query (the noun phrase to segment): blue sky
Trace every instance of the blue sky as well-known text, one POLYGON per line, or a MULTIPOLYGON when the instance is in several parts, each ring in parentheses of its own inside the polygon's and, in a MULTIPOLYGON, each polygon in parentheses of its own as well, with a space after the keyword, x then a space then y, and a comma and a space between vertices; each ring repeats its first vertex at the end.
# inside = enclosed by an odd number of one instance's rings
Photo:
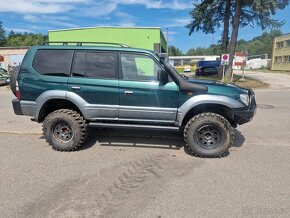
MULTIPOLYGON (((217 43, 221 35, 221 30, 217 30, 215 34, 206 35, 200 32, 194 33, 190 36, 188 34, 188 29, 184 27, 190 22, 190 18, 189 13, 193 6, 194 1, 178 0, 8 0, 0 0, 0 18, 7 33, 12 30, 16 32, 25 32, 42 33, 47 34, 47 30, 94 26, 149 26, 160 27, 165 31, 167 27, 169 31, 169 45, 174 45, 186 52, 189 48, 204 47, 209 46, 212 42, 217 43)), ((290 5, 282 11, 278 11, 274 18, 282 20, 285 20, 285 24, 281 29, 283 33, 290 33, 290 5)), ((249 40, 256 36, 261 35, 262 30, 255 26, 253 27, 247 27, 240 30, 239 38, 249 40)))

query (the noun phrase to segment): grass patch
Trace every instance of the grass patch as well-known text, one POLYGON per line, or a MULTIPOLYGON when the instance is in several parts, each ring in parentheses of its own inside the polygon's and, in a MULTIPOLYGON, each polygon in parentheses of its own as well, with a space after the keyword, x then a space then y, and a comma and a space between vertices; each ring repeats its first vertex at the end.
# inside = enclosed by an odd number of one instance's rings
MULTIPOLYGON (((261 88, 265 88, 269 87, 269 84, 267 83, 262 82, 258 80, 247 77, 246 76, 244 81, 241 81, 241 79, 242 77, 238 75, 234 75, 233 80, 233 82, 230 82, 228 83, 233 84, 243 88, 254 89, 261 88)), ((214 76, 204 76, 192 77, 198 79, 210 80, 221 81, 221 78, 216 75, 214 76)), ((226 80, 225 82, 227 82, 226 80)))
POLYGON ((178 73, 184 73, 184 68, 175 68, 178 73))

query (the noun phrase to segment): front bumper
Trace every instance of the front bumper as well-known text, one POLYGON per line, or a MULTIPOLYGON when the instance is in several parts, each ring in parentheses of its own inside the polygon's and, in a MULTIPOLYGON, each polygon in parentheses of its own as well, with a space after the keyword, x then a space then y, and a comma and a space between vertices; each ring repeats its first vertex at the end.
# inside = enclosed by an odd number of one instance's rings
POLYGON ((255 97, 255 93, 251 90, 249 90, 249 93, 250 103, 248 107, 232 109, 232 111, 234 118, 235 123, 240 125, 248 122, 251 121, 256 113, 257 107, 255 97))

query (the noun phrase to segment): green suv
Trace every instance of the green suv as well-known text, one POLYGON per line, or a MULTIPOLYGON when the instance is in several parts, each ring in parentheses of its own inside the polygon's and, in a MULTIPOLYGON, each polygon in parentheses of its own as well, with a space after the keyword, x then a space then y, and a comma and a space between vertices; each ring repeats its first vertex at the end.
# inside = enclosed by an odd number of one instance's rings
POLYGON ((26 53, 18 74, 11 78, 11 88, 17 98, 12 101, 15 114, 31 116, 33 120, 43 124, 43 133, 47 141, 55 150, 64 151, 73 151, 84 144, 88 127, 130 128, 137 129, 184 131, 185 146, 195 155, 203 157, 219 157, 226 153, 233 143, 234 137, 233 128, 250 121, 254 116, 256 109, 255 95, 253 91, 214 81, 190 80, 183 77, 169 64, 164 56, 149 50, 130 48, 124 45, 116 46, 100 45, 96 46, 83 44, 71 45, 65 43, 61 45, 47 45, 31 47, 26 53))

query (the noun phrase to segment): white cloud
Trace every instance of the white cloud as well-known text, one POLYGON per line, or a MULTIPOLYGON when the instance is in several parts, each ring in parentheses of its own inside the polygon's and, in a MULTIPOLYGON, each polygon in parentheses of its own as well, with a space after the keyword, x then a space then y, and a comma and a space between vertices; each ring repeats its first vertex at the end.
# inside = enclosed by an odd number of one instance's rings
POLYGON ((28 0, 8 0, 10 1, 2 5, 1 3, 0 12, 10 12, 24 14, 49 14, 64 13, 74 11, 82 15, 94 17, 100 16, 107 15, 111 13, 116 10, 119 5, 141 5, 149 9, 163 9, 182 10, 187 9, 192 7, 192 3, 190 1, 182 0, 28 0))
MULTIPOLYGON (((123 6, 132 6, 137 5, 142 6, 147 9, 158 9, 181 10, 187 9, 192 7, 191 1, 185 0, 9 0, 9 3, 2 4, 0 8, 0 12, 7 12, 21 14, 24 20, 28 22, 28 24, 33 24, 41 26, 45 25, 51 27, 48 29, 61 27, 68 28, 78 27, 77 19, 81 19, 84 17, 91 17, 90 21, 96 18, 95 22, 102 22, 107 24, 105 25, 130 26, 136 26, 138 18, 119 10, 123 6)), ((183 27, 189 23, 188 19, 179 18, 181 19, 169 19, 167 24, 161 26, 170 28, 175 27, 183 27)), ((36 29, 35 32, 39 30, 36 29)))
POLYGON ((98 17, 108 15, 112 13, 117 7, 118 6, 114 3, 106 3, 106 4, 103 2, 95 4, 88 8, 82 9, 84 10, 84 14, 85 16, 94 17, 98 17))
POLYGON ((115 16, 119 18, 126 19, 133 19, 135 18, 131 15, 130 14, 119 11, 115 13, 115 16))
POLYGON ((177 34, 177 32, 171 31, 170 32, 169 30, 168 35, 172 35, 170 36, 177 34))
POLYGON ((76 0, 66 0, 66 3, 56 3, 52 2, 55 0, 50 1, 36 0, 24 1, 26 0, 8 0, 10 1, 4 4, 1 4, 0 11, 1 12, 11 12, 23 14, 45 14, 60 13, 64 12, 69 11, 75 8, 72 4, 68 4, 67 5, 68 1, 72 1, 75 2, 76 0))
POLYGON ((192 3, 188 2, 190 1, 180 0, 138 0, 112 0, 112 2, 114 2, 117 4, 129 5, 136 4, 142 5, 146 7, 146 8, 157 9, 164 9, 183 10, 192 7, 192 3))
POLYGON ((4 27, 4 28, 7 34, 8 33, 11 31, 15 32, 16 33, 25 33, 25 32, 29 33, 33 33, 36 32, 31 29, 19 28, 4 27))
POLYGON ((57 16, 39 15, 38 16, 32 15, 26 15, 22 18, 25 18, 23 19, 32 23, 43 23, 44 20, 46 24, 49 24, 53 26, 57 26, 71 28, 76 27, 78 26, 68 21, 72 20, 69 17, 65 16, 57 16))
POLYGON ((184 27, 190 23, 190 19, 188 18, 176 18, 174 19, 168 20, 167 24, 164 25, 164 26, 169 28, 170 27, 184 27))
POLYGON ((128 27, 132 27, 136 26, 135 22, 127 21, 129 22, 125 21, 123 22, 116 23, 116 26, 128 27))

